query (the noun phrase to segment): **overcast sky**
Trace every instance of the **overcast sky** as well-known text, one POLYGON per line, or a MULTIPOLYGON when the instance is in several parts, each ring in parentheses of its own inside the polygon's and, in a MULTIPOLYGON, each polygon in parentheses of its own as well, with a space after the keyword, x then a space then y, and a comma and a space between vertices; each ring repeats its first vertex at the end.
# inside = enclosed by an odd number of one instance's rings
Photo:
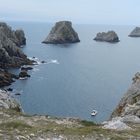
POLYGON ((70 20, 75 23, 80 23, 85 24, 83 23, 94 24, 118 24, 139 25, 140 23, 140 0, 0 0, 0 20, 6 20, 27 21, 37 21, 50 22, 54 22, 60 20, 70 20))

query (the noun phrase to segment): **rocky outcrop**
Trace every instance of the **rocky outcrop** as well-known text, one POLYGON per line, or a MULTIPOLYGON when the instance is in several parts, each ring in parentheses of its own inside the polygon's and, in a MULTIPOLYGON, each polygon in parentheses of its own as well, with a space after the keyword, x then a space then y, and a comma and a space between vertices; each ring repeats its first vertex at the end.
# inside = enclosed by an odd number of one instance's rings
POLYGON ((26 40, 24 32, 21 28, 20 30, 17 30, 14 32, 16 37, 18 41, 18 45, 21 46, 22 45, 26 45, 26 40))
POLYGON ((11 93, 0 89, 0 109, 9 109, 17 111, 21 111, 21 107, 19 103, 18 104, 17 100, 14 99, 16 98, 14 98, 9 94, 11 93))
POLYGON ((140 37, 140 27, 136 27, 129 35, 129 37, 140 37))
POLYGON ((30 77, 30 76, 26 70, 22 70, 19 74, 19 78, 26 78, 30 77))
POLYGON ((72 23, 69 21, 59 21, 61 22, 57 22, 50 32, 48 36, 42 43, 51 44, 60 44, 69 43, 73 43, 80 42, 78 35, 74 30, 72 27, 72 23))
POLYGON ((20 67, 22 65, 26 64, 30 64, 32 63, 27 57, 20 49, 19 46, 23 45, 24 43, 25 45, 25 40, 26 40, 24 36, 24 32, 22 30, 18 30, 14 31, 5 23, 0 23, 0 68, 11 67, 20 67))
POLYGON ((18 79, 18 76, 15 75, 3 70, 0 70, 0 87, 8 86, 13 82, 15 81, 12 79, 18 79))
POLYGON ((103 32, 101 33, 97 33, 96 38, 95 36, 94 40, 99 41, 103 41, 112 43, 119 42, 119 38, 117 34, 113 31, 108 31, 107 33, 103 32))
POLYGON ((24 66, 22 67, 21 68, 22 72, 23 70, 28 71, 34 69, 32 67, 26 66, 27 67, 24 66))
POLYGON ((140 73, 136 73, 134 78, 133 79, 133 83, 129 89, 121 100, 120 102, 112 114, 111 118, 112 116, 112 118, 115 117, 122 116, 122 117, 130 115, 128 116, 132 116, 132 115, 137 117, 140 118, 140 73))

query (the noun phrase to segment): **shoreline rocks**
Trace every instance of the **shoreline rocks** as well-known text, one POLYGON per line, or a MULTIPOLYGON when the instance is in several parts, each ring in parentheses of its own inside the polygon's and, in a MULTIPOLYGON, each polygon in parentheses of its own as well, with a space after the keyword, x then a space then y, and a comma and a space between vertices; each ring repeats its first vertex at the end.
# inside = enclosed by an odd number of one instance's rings
POLYGON ((19 78, 27 78, 31 76, 27 73, 27 71, 26 70, 22 70, 19 74, 19 78))
POLYGON ((21 51, 19 47, 26 44, 26 38, 25 38, 23 30, 19 30, 13 31, 12 28, 5 23, 0 22, 0 53, 1 51, 0 56, 0 68, 4 68, 4 69, 8 67, 19 67, 23 65, 32 64, 32 61, 29 60, 25 54, 21 51))
POLYGON ((61 22, 56 22, 55 26, 52 29, 47 37, 42 43, 49 44, 60 44, 69 43, 73 43, 80 42, 80 40, 77 33, 75 31, 72 27, 72 23, 69 21, 59 21, 61 22))
POLYGON ((10 92, 6 91, 0 89, 0 109, 9 109, 14 110, 20 112, 22 111, 20 104, 17 102, 17 100, 10 95, 10 92))
POLYGON ((129 35, 129 37, 140 37, 140 27, 136 27, 129 35))
MULTIPOLYGON (((7 86, 14 82, 14 79, 18 79, 20 77, 8 72, 8 68, 19 68, 24 65, 33 65, 34 61, 31 60, 27 58, 27 57, 22 51, 20 48, 21 45, 25 45, 26 44, 26 40, 24 32, 22 29, 13 31, 12 28, 5 23, 4 22, 0 22, 0 87, 7 86)), ((27 76, 29 76, 28 74, 27 76)))
POLYGON ((9 72, 0 70, 0 87, 2 87, 11 85, 12 82, 14 82, 13 78, 14 79, 18 79, 18 76, 10 73, 9 72))
POLYGON ((93 39, 96 41, 103 41, 113 43, 119 42, 119 38, 117 34, 113 31, 107 31, 109 32, 104 33, 106 32, 98 33, 97 33, 96 37, 93 39))
POLYGON ((21 72, 23 70, 28 71, 34 69, 32 67, 28 66, 25 66, 21 67, 21 72))
POLYGON ((138 73, 140 72, 136 73, 133 79, 133 82, 131 86, 125 94, 123 98, 120 101, 118 105, 114 111, 113 112, 111 116, 111 118, 121 116, 123 117, 128 115, 132 115, 137 117, 140 118, 140 73, 138 73))

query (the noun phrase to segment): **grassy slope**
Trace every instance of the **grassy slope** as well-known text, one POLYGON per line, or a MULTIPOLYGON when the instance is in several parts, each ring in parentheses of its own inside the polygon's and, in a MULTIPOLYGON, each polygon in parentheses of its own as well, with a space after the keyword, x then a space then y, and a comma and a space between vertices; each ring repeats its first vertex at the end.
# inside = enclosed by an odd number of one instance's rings
POLYGON ((109 138, 113 140, 119 140, 136 139, 134 138, 140 139, 140 126, 135 124, 135 128, 131 125, 134 129, 135 130, 123 131, 107 130, 102 128, 101 125, 94 124, 93 122, 82 121, 74 119, 69 118, 65 119, 59 118, 53 118, 46 116, 31 116, 20 113, 15 111, 9 110, 1 110, 0 113, 0 140, 6 139, 10 140, 21 139, 37 139, 42 138, 42 140, 48 138, 58 138, 55 140, 66 139, 77 140, 86 139, 90 140, 91 139, 107 139, 109 138))

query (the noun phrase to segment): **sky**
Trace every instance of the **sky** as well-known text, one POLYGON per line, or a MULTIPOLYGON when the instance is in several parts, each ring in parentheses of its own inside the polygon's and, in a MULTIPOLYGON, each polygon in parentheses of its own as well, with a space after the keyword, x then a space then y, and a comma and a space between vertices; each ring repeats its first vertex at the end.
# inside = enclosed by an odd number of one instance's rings
POLYGON ((84 24, 102 24, 123 25, 139 25, 140 23, 140 0, 0 0, 0 20, 3 21, 27 21, 48 22, 55 22, 61 20, 69 20, 75 23, 84 24))

